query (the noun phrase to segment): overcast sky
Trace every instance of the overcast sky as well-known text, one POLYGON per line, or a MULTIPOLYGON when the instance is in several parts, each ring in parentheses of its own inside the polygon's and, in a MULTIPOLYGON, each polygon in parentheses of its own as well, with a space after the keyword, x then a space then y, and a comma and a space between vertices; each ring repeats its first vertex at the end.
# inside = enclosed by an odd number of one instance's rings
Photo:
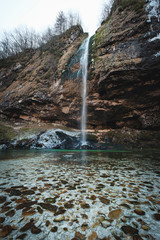
POLYGON ((86 31, 93 35, 98 26, 100 16, 104 2, 108 2, 110 0, 0 0, 0 35, 4 31, 11 31, 15 28, 22 26, 27 26, 30 28, 34 28, 36 31, 41 32, 45 30, 49 26, 53 26, 55 22, 56 17, 59 11, 63 11, 66 13, 70 11, 75 12, 79 12, 80 17, 85 31, 86 31))

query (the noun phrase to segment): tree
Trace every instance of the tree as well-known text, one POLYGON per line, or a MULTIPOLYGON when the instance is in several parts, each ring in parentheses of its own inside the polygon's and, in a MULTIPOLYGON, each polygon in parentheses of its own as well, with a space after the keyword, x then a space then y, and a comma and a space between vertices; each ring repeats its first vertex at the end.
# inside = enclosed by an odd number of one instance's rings
POLYGON ((101 23, 106 20, 109 15, 111 11, 111 10, 114 0, 110 0, 109 3, 104 2, 106 3, 104 3, 101 15, 101 20, 100 18, 101 23))
POLYGON ((59 35, 61 34, 71 27, 77 25, 81 25, 81 20, 79 14, 80 13, 77 13, 69 12, 68 15, 65 15, 63 11, 60 11, 57 16, 56 21, 54 25, 54 31, 55 35, 59 35))
POLYGON ((0 42, 0 57, 1 59, 6 58, 13 55, 17 54, 27 49, 34 49, 38 47, 39 47, 40 37, 41 36, 34 31, 35 30, 30 30, 26 27, 22 27, 16 29, 11 33, 4 32, 3 35, 2 39, 0 42))
POLYGON ((69 12, 67 18, 67 24, 68 28, 69 28, 76 25, 81 25, 81 20, 79 14, 80 13, 77 13, 69 12))
POLYGON ((60 35, 61 34, 67 30, 67 19, 63 11, 60 11, 58 14, 57 19, 56 17, 56 21, 54 27, 55 33, 56 35, 60 35))
POLYGON ((55 34, 54 29, 50 27, 48 27, 46 31, 42 34, 40 45, 44 44, 50 41, 55 34))

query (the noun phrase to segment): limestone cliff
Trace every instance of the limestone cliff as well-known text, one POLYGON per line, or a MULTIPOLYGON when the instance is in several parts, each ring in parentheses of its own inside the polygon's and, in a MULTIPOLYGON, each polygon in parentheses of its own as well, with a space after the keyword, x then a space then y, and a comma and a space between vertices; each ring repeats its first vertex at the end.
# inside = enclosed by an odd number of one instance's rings
POLYGON ((158 14, 154 8, 157 1, 151 0, 146 2, 142 0, 138 1, 116 0, 113 5, 111 14, 105 22, 100 27, 92 38, 90 49, 90 72, 88 84, 88 125, 100 128, 119 128, 128 127, 134 129, 152 129, 156 130, 160 129, 160 61, 160 24, 158 14))
POLYGON ((81 102, 81 91, 80 82, 73 81, 68 78, 63 80, 62 76, 70 60, 84 40, 86 36, 80 26, 74 26, 63 34, 59 36, 56 36, 49 42, 36 51, 28 50, 15 57, 10 58, 0 62, 1 67, 0 72, 0 113, 2 118, 10 119, 18 121, 26 121, 39 122, 44 121, 49 122, 60 123, 74 127, 77 123, 78 119, 80 119, 80 113, 79 102, 81 102))

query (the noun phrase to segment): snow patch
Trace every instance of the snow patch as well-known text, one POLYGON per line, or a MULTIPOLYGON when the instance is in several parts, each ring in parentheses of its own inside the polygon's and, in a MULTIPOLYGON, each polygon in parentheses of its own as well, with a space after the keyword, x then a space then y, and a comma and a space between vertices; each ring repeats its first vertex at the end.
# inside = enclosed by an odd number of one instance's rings
POLYGON ((158 57, 160 56, 160 51, 158 52, 153 56, 158 57))
POLYGON ((59 129, 55 129, 57 130, 49 130, 42 134, 40 136, 36 143, 36 145, 40 146, 40 148, 50 149, 55 148, 62 144, 65 140, 61 140, 59 136, 57 134, 58 132, 66 134, 68 136, 73 137, 77 137, 79 136, 79 132, 75 132, 67 131, 59 129))
POLYGON ((150 42, 157 40, 160 40, 160 32, 158 35, 153 38, 148 40, 150 42))
POLYGON ((151 22, 151 18, 154 17, 158 18, 158 22, 159 21, 160 15, 160 1, 158 0, 147 0, 146 10, 148 13, 148 22, 151 22))

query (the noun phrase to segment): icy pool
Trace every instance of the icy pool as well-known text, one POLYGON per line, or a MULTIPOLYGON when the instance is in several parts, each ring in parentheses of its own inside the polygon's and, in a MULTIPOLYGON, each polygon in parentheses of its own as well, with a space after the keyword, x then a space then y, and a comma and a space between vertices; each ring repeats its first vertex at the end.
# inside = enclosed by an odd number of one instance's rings
POLYGON ((81 240, 86 239, 90 240, 97 239, 132 239, 136 240, 145 239, 160 240, 160 155, 158 151, 150 152, 118 152, 96 151, 0 151, 0 238, 5 239, 16 239, 37 240, 41 239, 52 240, 81 240))

